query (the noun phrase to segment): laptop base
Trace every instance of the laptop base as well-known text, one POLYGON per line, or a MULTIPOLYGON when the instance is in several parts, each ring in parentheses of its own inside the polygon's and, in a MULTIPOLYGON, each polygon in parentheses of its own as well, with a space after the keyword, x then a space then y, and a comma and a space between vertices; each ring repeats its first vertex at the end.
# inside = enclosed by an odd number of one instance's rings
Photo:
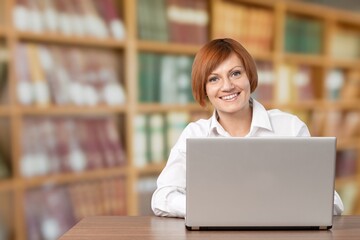
POLYGON ((282 230, 328 230, 332 228, 332 224, 331 226, 244 226, 240 227, 240 226, 236 227, 228 226, 227 227, 223 226, 201 226, 203 227, 187 226, 185 225, 187 230, 194 231, 235 231, 239 230, 252 231, 256 231, 263 230, 261 231, 282 230))

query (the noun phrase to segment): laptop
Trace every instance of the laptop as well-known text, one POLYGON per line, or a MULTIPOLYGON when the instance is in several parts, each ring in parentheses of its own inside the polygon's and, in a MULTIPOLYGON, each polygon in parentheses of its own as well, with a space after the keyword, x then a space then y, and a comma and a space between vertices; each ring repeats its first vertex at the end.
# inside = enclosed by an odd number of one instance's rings
POLYGON ((187 138, 186 173, 186 210, 185 225, 188 230, 231 230, 242 229, 246 230, 289 229, 330 229, 332 225, 336 152, 336 137, 258 137, 254 138, 187 138))

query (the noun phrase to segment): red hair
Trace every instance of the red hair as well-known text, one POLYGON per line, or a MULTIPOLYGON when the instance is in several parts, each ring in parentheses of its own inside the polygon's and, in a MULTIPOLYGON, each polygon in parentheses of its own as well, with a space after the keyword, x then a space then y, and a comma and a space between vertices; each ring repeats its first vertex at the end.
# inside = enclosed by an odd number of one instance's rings
POLYGON ((241 60, 250 83, 251 93, 256 89, 258 81, 258 77, 255 63, 252 57, 246 49, 238 42, 232 39, 228 38, 223 39, 216 39, 209 42, 202 47, 198 52, 195 57, 192 68, 192 92, 195 100, 202 106, 206 106, 206 85, 207 79, 213 70, 217 67, 233 53, 235 53, 239 58, 241 60))

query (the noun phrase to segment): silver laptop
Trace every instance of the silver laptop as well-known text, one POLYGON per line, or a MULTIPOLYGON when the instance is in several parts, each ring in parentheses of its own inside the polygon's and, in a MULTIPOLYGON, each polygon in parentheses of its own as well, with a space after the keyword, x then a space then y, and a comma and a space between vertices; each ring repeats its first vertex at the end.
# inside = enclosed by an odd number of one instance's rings
POLYGON ((336 137, 292 137, 258 138, 193 138, 187 139, 186 173, 186 211, 185 224, 188 230, 237 229, 328 229, 332 227, 336 149, 336 137))

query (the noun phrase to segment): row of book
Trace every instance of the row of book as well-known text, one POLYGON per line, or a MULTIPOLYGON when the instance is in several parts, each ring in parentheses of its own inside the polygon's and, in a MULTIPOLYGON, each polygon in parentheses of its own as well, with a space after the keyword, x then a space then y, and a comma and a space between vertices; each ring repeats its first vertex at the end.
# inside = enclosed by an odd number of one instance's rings
POLYGON ((314 88, 313 84, 314 80, 312 76, 314 71, 311 67, 304 65, 300 65, 282 64, 279 68, 277 73, 275 72, 271 63, 267 62, 257 62, 258 76, 258 86, 253 95, 257 100, 267 102, 287 103, 294 102, 299 102, 309 100, 313 100, 315 96, 314 88), (274 75, 276 74, 278 75, 276 81, 274 75))
POLYGON ((274 73, 270 63, 264 62, 258 64, 258 86, 252 96, 261 101, 273 101, 279 103, 287 103, 318 99, 348 101, 359 99, 360 95, 360 71, 354 70, 345 71, 340 69, 332 69, 328 71, 325 77, 323 86, 317 77, 317 69, 306 65, 281 64, 277 73, 277 81, 274 80, 274 73), (323 98, 317 90, 319 86, 324 87, 323 98))
POLYGON ((360 95, 360 70, 351 70, 346 72, 342 70, 338 69, 333 69, 328 72, 326 79, 325 86, 327 94, 326 99, 331 100, 339 100, 346 101, 359 99, 360 95))
POLYGON ((360 31, 358 30, 348 30, 342 29, 344 30, 337 30, 332 38, 330 52, 331 50, 331 55, 336 58, 337 58, 360 59, 360 31))
POLYGON ((274 76, 274 69, 272 63, 264 61, 257 61, 256 63, 257 67, 258 79, 258 84, 256 90, 252 93, 252 97, 261 102, 269 102, 273 100, 274 98, 275 81, 274 76))
POLYGON ((216 19, 213 23, 214 29, 214 34, 216 38, 230 37, 239 41, 251 52, 268 52, 273 49, 274 29, 275 29, 274 22, 274 13, 267 9, 248 6, 228 1, 223 1, 220 6, 216 9, 217 13, 216 19))
POLYGON ((8 51, 6 47, 0 43, 0 104, 5 101, 7 93, 6 89, 7 83, 8 61, 8 51))
POLYGON ((138 101, 144 103, 163 103, 167 104, 171 103, 175 103, 179 104, 193 102, 191 86, 191 72, 193 57, 182 55, 179 56, 175 55, 148 53, 141 53, 138 55, 139 65, 138 90, 138 101))
POLYGON ((171 149, 175 144, 184 129, 190 121, 195 121, 201 118, 209 118, 209 114, 205 112, 196 112, 192 113, 184 112, 170 112, 166 113, 139 114, 135 117, 134 124, 134 144, 133 142, 134 150, 134 162, 136 166, 141 167, 153 163, 160 163, 166 161, 169 155, 171 149))
POLYGON ((354 110, 350 111, 332 110, 315 110, 309 114, 299 114, 305 122, 307 122, 312 136, 335 136, 339 138, 346 139, 356 138, 360 136, 360 111, 356 111, 354 110))
POLYGON ((107 38, 111 37, 117 39, 125 39, 125 29, 122 16, 122 10, 118 5, 119 1, 115 0, 15 0, 16 4, 13 11, 13 20, 15 26, 18 30, 39 33, 59 33, 68 36, 88 36, 100 38, 107 38))
POLYGON ((345 149, 347 150, 342 150, 337 152, 336 161, 336 178, 348 177, 355 176, 357 172, 357 168, 358 154, 358 150, 354 149, 345 149))
POLYGON ((186 44, 203 44, 208 41, 208 34, 209 36, 208 25, 209 20, 208 11, 208 0, 199 0, 195 1, 189 0, 137 0, 137 11, 138 33, 140 39, 167 42, 172 42, 186 44))
POLYGON ((46 186, 29 190, 25 194, 24 208, 26 217, 27 235, 27 240, 37 240, 42 239, 53 240, 57 239, 64 233, 70 229, 73 225, 86 216, 103 215, 126 215, 126 195, 125 180, 120 177, 89 181, 57 186, 46 186))
POLYGON ((151 202, 152 196, 157 187, 157 177, 155 176, 148 176, 140 178, 137 182, 137 186, 136 188, 138 199, 138 215, 141 216, 145 216, 154 215, 154 214, 151 208, 151 202))
POLYGON ((69 172, 79 172, 89 170, 115 167, 124 165, 126 162, 126 158, 122 140, 118 133, 117 124, 115 119, 111 117, 89 117, 67 118, 63 117, 55 118, 37 118, 25 118, 23 125, 22 138, 21 136, 22 148, 20 163, 21 172, 23 176, 28 177, 69 172))
POLYGON ((170 112, 166 114, 155 113, 153 114, 140 114, 135 117, 134 126, 135 126, 134 137, 134 161, 136 166, 140 167, 152 163, 158 163, 166 161, 170 150, 177 140, 181 133, 188 123, 190 119, 189 113, 174 112, 170 112))
POLYGON ((121 81, 122 72, 121 63, 121 56, 110 50, 88 49, 48 45, 41 45, 29 43, 19 43, 16 49, 16 56, 17 94, 19 102, 24 105, 31 105, 46 106, 52 103, 59 105, 92 106, 101 104, 106 105, 122 105, 125 101, 125 94, 121 81))
POLYGON ((285 22, 285 51, 288 52, 301 53, 320 54, 322 51, 322 46, 323 40, 322 36, 324 31, 322 23, 318 20, 309 19, 295 15, 287 15, 285 22))

